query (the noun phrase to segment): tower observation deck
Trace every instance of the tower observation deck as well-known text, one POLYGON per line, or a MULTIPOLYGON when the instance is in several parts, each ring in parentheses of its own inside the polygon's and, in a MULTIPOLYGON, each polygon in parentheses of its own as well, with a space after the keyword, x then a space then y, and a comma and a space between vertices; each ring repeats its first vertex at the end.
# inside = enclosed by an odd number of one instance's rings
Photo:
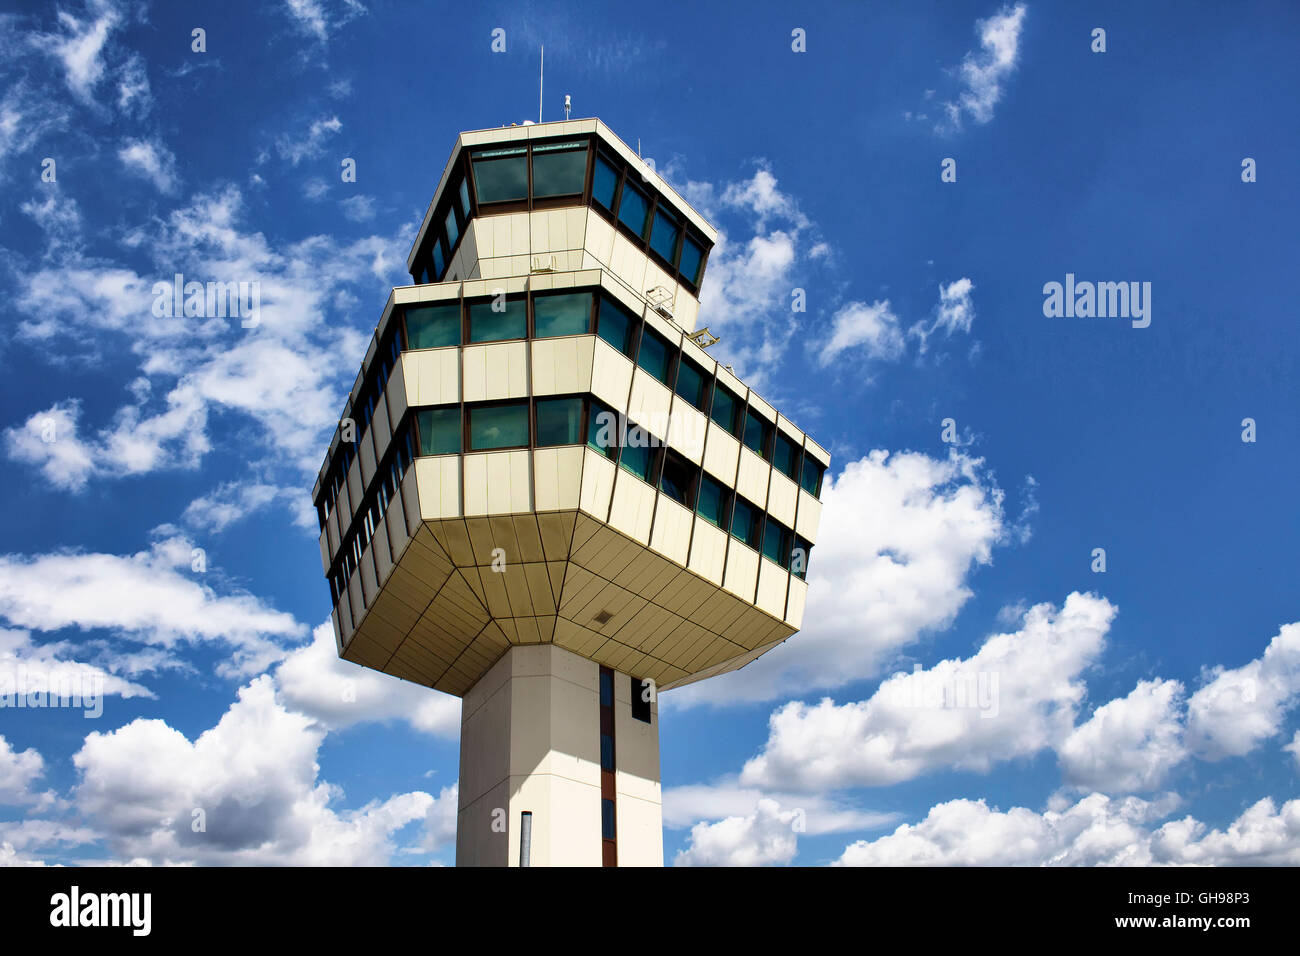
POLYGON ((587 119, 467 132, 459 135, 407 261, 413 284, 391 290, 313 490, 340 657, 462 698, 457 865, 663 865, 657 692, 740 668, 793 635, 801 625, 828 453, 695 343, 700 291, 717 231, 599 120, 587 119))

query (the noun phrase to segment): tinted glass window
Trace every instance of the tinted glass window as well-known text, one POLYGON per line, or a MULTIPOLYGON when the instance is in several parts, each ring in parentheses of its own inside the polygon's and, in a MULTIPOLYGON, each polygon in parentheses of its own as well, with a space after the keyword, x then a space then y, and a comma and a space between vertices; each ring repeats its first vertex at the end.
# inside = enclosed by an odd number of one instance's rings
POLYGON ((753 451, 762 456, 766 457, 766 446, 767 434, 771 427, 769 422, 752 409, 747 409, 743 437, 743 443, 753 451))
POLYGON ((668 342, 647 328, 643 332, 640 348, 637 359, 637 364, 664 384, 668 383, 670 367, 670 348, 668 342))
POLYGON ((627 183, 624 187, 619 207, 618 217, 621 222, 639 236, 644 237, 647 225, 649 210, 648 198, 635 187, 627 183))
POLYGON ((734 500, 731 527, 731 534, 751 547, 757 548, 757 538, 758 512, 755 506, 738 497, 734 500))
POLYGON ((417 414, 417 422, 420 444, 420 455, 433 455, 456 454, 461 451, 461 430, 460 409, 457 405, 443 408, 422 409, 417 414))
POLYGON ((470 441, 470 450, 484 450, 500 448, 527 446, 529 442, 528 403, 513 403, 511 404, 475 407, 468 408, 470 441))
POLYGON ((607 210, 613 210, 616 190, 618 183, 618 172, 599 153, 596 159, 593 180, 593 188, 592 193, 593 199, 607 210))
POLYGON ((651 248, 668 262, 672 262, 679 231, 679 227, 675 220, 657 208, 654 217, 654 223, 651 238, 651 248))
POLYGON ((536 197, 582 193, 586 176, 587 152, 585 144, 542 144, 533 146, 533 195, 536 197))
POLYGON ((701 517, 720 528, 725 528, 727 491, 721 483, 706 474, 701 477, 697 510, 701 517))
POLYGON ((470 217, 470 205, 467 181, 462 179, 459 185, 459 198, 463 220, 468 221, 470 217))
POLYGON ((588 419, 587 441, 588 445, 598 450, 610 459, 614 459, 617 449, 618 423, 617 416, 607 407, 593 400, 590 404, 588 419))
POLYGON ((567 294, 538 296, 533 298, 535 335, 539 337, 547 337, 586 333, 590 331, 592 297, 590 293, 571 293, 567 294))
POLYGON ((687 236, 683 242, 679 269, 681 277, 693 285, 699 286, 699 272, 703 257, 703 250, 694 240, 687 236))
POLYGON ((469 342, 476 343, 512 339, 521 339, 526 337, 526 304, 524 299, 482 302, 471 304, 469 308, 469 342))
POLYGON ((608 840, 616 840, 615 814, 615 805, 613 800, 602 798, 602 838, 608 840))
POLYGON ((666 453, 659 484, 661 490, 675 501, 689 508, 693 503, 691 499, 694 487, 696 472, 695 468, 684 459, 671 452, 666 453))
POLYGON ((693 363, 684 359, 679 361, 676 384, 676 393, 702 411, 705 407, 706 378, 702 370, 693 363))
POLYGON ((773 465, 781 472, 793 480, 798 476, 799 450, 792 441, 783 434, 778 433, 774 442, 773 465))
POLYGON ((763 545, 762 549, 764 557, 784 567, 789 567, 789 555, 787 539, 788 535, 787 530, 777 523, 769 518, 766 522, 763 534, 763 545))
POLYGON ((612 737, 606 734, 601 734, 601 768, 604 770, 614 770, 614 749, 612 737))
POLYGON ((650 686, 650 681, 645 681, 632 677, 630 681, 632 716, 637 719, 647 723, 651 722, 651 697, 653 693, 650 686))
POLYGON ((518 147, 483 151, 473 154, 473 170, 476 188, 476 197, 479 204, 506 201, 523 200, 527 199, 527 148, 518 147))
POLYGON ((609 707, 613 707, 613 677, 611 672, 602 669, 600 673, 600 706, 609 707))
POLYGON ((445 221, 445 229, 447 240, 447 245, 449 249, 454 249, 459 236, 455 210, 449 208, 445 221))
POLYGON ((441 243, 440 241, 435 241, 432 250, 433 271, 430 277, 432 281, 436 281, 440 280, 444 272, 445 266, 445 259, 441 243))
POLYGON ((536 403, 536 412, 537 446, 548 446, 582 444, 583 403, 581 398, 560 398, 558 399, 538 399, 536 403))
POLYGON ((620 458, 620 465, 643 480, 649 481, 653 450, 650 445, 650 434, 638 426, 629 426, 620 458))
POLYGON ((805 454, 802 464, 800 483, 803 489, 815 497, 819 497, 824 469, 821 464, 805 454))
POLYGON ((461 320, 459 303, 429 306, 409 307, 405 310, 405 316, 408 348, 413 349, 437 348, 459 345, 461 332, 460 325, 461 320))
POLYGON ((791 554, 790 570, 801 579, 805 579, 807 570, 811 546, 805 539, 796 536, 791 554))
POLYGON ((608 343, 628 356, 632 355, 632 332, 635 320, 628 312, 607 296, 602 295, 598 317, 597 334, 608 343))
POLYGON ((735 435, 737 431, 738 412, 740 407, 739 399, 723 386, 717 385, 714 389, 711 412, 711 419, 728 432, 735 435))

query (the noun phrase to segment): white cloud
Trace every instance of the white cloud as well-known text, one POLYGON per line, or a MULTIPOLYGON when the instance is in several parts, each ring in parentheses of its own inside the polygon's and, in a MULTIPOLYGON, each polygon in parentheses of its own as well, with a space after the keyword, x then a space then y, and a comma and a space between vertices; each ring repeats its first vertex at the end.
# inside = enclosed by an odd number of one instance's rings
POLYGON ((124 113, 142 116, 148 112, 152 105, 153 99, 144 60, 137 54, 133 54, 122 67, 118 81, 118 108, 124 113))
MULTIPOLYGON (((183 513, 182 518, 191 527, 213 532, 219 532, 280 500, 302 497, 305 503, 309 493, 304 489, 289 488, 256 481, 233 481, 221 484, 211 492, 190 502, 183 513)), ((308 508, 312 529, 316 527, 315 512, 308 508)))
POLYGON ((963 86, 955 102, 950 101, 943 104, 945 116, 937 128, 941 133, 961 129, 963 117, 968 116, 981 125, 993 119, 995 105, 1002 99, 1004 84, 1016 67, 1019 55, 1020 36, 1027 10, 1022 2, 1012 7, 1005 6, 993 16, 975 22, 981 50, 968 53, 958 70, 963 86))
POLYGON ((1061 765, 1068 782, 1081 788, 1111 793, 1155 790, 1163 784, 1170 770, 1185 759, 1186 751, 1182 739, 1183 686, 1179 681, 1154 679, 1139 682, 1130 694, 1099 707, 1088 721, 1075 728, 1059 747, 1061 765))
POLYGON ((796 810, 783 811, 775 800, 761 799, 752 815, 729 817, 715 823, 699 823, 692 828, 690 844, 687 849, 679 851, 674 861, 674 866, 759 866, 790 863, 797 852, 797 836, 793 827, 798 817, 796 810))
POLYGON ((312 718, 330 730, 338 730, 365 722, 403 720, 421 732, 448 739, 457 739, 460 732, 461 703, 458 698, 339 659, 332 626, 327 622, 315 628, 312 642, 288 655, 274 673, 280 699, 285 705, 312 718))
POLYGON ((79 206, 75 199, 64 195, 57 183, 43 184, 44 199, 40 201, 33 199, 21 203, 20 210, 35 222, 46 234, 47 245, 44 257, 46 261, 66 260, 69 256, 78 254, 82 243, 82 218, 79 206))
POLYGON ((909 330, 909 334, 920 339, 919 351, 923 355, 928 349, 929 339, 934 333, 942 331, 947 338, 957 333, 969 334, 975 318, 975 310, 972 298, 973 284, 969 278, 963 277, 944 286, 941 282, 939 289, 939 301, 935 309, 933 320, 927 329, 925 322, 918 322, 909 330))
POLYGON ((351 20, 368 12, 365 6, 357 0, 345 0, 340 4, 329 4, 327 0, 286 0, 287 11, 296 26, 304 33, 323 43, 327 41, 331 31, 351 20))
POLYGON ((955 800, 934 806, 920 823, 901 826, 891 834, 872 841, 859 841, 847 847, 837 864, 844 866, 946 866, 1149 865, 1152 861, 1146 824, 1167 815, 1176 801, 1172 798, 1148 801, 1133 797, 1117 800, 1094 792, 1068 807, 1039 813, 1019 806, 1004 812, 988 806, 984 800, 955 800))
POLYGON ((425 845, 438 830, 430 824, 447 816, 441 802, 455 803, 455 788, 446 788, 439 797, 419 791, 398 794, 351 811, 331 807, 344 796, 338 787, 319 780, 318 752, 326 731, 309 718, 286 709, 277 702, 271 679, 263 675, 245 687, 219 722, 192 741, 163 721, 138 719, 110 733, 92 733, 72 759, 81 777, 72 797, 78 809, 101 828, 117 857, 159 863, 195 863, 203 865, 302 865, 359 866, 388 865, 399 848, 395 838, 409 824, 422 824, 425 845))
POLYGON ((0 805, 21 805, 43 802, 42 795, 33 792, 34 784, 44 775, 45 769, 44 761, 39 752, 32 748, 17 752, 4 736, 0 734, 0 805))
POLYGON ((1116 609, 1102 597, 1075 592, 1069 595, 1061 609, 1042 603, 1027 611, 1020 631, 989 637, 973 658, 942 661, 925 670, 891 676, 867 701, 837 705, 827 698, 814 707, 794 700, 771 714, 769 736, 762 753, 747 762, 740 776, 742 784, 812 790, 895 784, 934 770, 954 768, 987 772, 996 762, 1029 756, 1059 743, 1073 728, 1076 710, 1086 691, 1080 675, 1098 658, 1116 609))
POLYGON ((330 136, 339 132, 343 125, 336 115, 327 118, 323 117, 312 122, 305 136, 296 140, 286 135, 282 136, 277 140, 276 147, 281 157, 290 161, 296 167, 302 160, 319 156, 323 150, 325 142, 330 136))
POLYGON ((896 821, 899 814, 891 812, 869 811, 818 794, 766 792, 757 788, 740 786, 734 779, 724 779, 714 783, 668 787, 663 792, 663 822, 667 828, 685 828, 699 822, 715 821, 730 817, 746 817, 754 814, 763 799, 773 800, 798 814, 799 825, 810 835, 877 829, 896 821))
POLYGON ((76 97, 85 102, 92 102, 94 89, 105 73, 104 50, 110 35, 121 23, 121 17, 114 5, 106 0, 92 0, 88 3, 87 18, 80 19, 63 10, 58 11, 58 20, 61 30, 57 33, 34 34, 31 39, 34 45, 57 59, 63 67, 67 84, 76 97))
POLYGON ((1295 759, 1298 769, 1300 769, 1300 730, 1296 731, 1290 744, 1285 745, 1282 749, 1287 752, 1291 753, 1295 759))
POLYGON ((342 200, 339 204, 345 217, 352 222, 365 222, 374 219, 376 214, 374 198, 367 195, 358 195, 342 200))
MULTIPOLYGON (((77 692, 93 693, 99 697, 110 696, 156 698, 155 694, 146 687, 131 682, 94 663, 75 659, 77 655, 85 656, 85 650, 68 641, 35 643, 28 632, 0 628, 0 694, 17 693, 62 693, 65 697, 77 692)), ((88 701, 87 706, 93 709, 94 704, 88 701)))
POLYGON ((306 629, 289 614, 272 609, 250 593, 219 594, 190 571, 192 543, 183 538, 173 537, 156 541, 150 550, 127 556, 69 551, 32 555, 0 554, 0 616, 14 626, 49 632, 73 626, 82 630, 106 629, 119 636, 169 652, 180 642, 213 642, 225 648, 229 656, 217 671, 225 676, 260 672, 285 654, 280 643, 300 637, 306 629))
POLYGON ((819 537, 810 554, 808 576, 810 587, 802 632, 741 670, 669 692, 664 699, 672 706, 703 702, 770 699, 875 676, 899 651, 925 633, 948 627, 972 593, 966 582, 974 566, 990 563, 993 545, 1003 536, 1002 493, 979 460, 954 451, 944 460, 913 452, 892 454, 880 449, 846 467, 837 478, 825 481, 819 537))
POLYGON ((80 414, 80 401, 74 399, 59 402, 42 412, 33 413, 22 426, 6 429, 5 438, 10 457, 15 460, 39 467, 45 478, 56 488, 75 491, 81 490, 95 469, 94 452, 77 436, 77 425, 80 414))
POLYGON ((900 358, 905 347, 898 316, 893 312, 889 299, 868 304, 857 301, 850 302, 838 309, 832 317, 831 335, 818 352, 819 363, 825 367, 847 350, 861 347, 867 359, 890 361, 900 358))
POLYGON ((148 180, 163 194, 173 194, 178 186, 178 176, 175 157, 167 147, 159 140, 132 139, 125 142, 118 153, 118 157, 127 170, 148 180))
POLYGON ((1236 669, 1216 668, 1209 672, 1209 681, 1191 696, 1188 705, 1188 743, 1193 752, 1204 759, 1213 761, 1249 753, 1265 740, 1280 734, 1284 717, 1300 699, 1300 621, 1282 626, 1260 657, 1236 669))

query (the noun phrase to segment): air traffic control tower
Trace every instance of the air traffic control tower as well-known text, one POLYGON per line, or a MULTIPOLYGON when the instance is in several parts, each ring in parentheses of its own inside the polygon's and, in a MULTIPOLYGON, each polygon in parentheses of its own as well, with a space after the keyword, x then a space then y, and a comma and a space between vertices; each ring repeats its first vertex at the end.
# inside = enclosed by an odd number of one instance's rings
POLYGON ((717 231, 600 121, 587 119, 461 133, 407 259, 413 284, 392 289, 313 490, 339 654, 349 661, 462 698, 457 865, 663 865, 656 693, 742 667, 797 632, 805 608, 807 562, 816 537, 827 452, 705 351, 716 340, 698 327, 699 294, 717 231))

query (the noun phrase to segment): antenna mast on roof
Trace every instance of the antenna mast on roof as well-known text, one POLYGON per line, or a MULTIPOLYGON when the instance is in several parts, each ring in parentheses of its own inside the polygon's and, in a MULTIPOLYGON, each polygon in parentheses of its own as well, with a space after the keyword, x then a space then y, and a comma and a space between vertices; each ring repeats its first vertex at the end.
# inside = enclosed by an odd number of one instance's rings
POLYGON ((544 43, 541 47, 541 54, 539 70, 539 116, 538 123, 542 123, 543 107, 544 64, 544 43))

